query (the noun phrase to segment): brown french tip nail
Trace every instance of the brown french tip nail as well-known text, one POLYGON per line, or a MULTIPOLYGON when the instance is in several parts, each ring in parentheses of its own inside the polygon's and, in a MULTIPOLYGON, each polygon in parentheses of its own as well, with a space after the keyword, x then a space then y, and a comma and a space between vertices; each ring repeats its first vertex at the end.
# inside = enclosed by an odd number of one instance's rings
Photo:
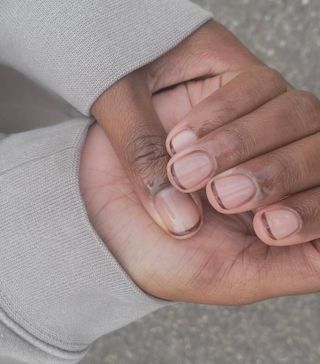
POLYGON ((154 201, 156 209, 160 217, 162 223, 171 235, 180 238, 185 238, 194 234, 199 230, 202 224, 202 209, 200 203, 197 203, 192 196, 181 192, 170 186, 158 192, 154 201))
POLYGON ((289 209, 281 208, 283 209, 279 209, 271 210, 267 211, 262 214, 261 218, 265 228, 269 235, 273 240, 279 240, 287 238, 295 234, 300 230, 301 230, 302 224, 300 216, 293 210, 289 209))
POLYGON ((216 199, 220 206, 224 209, 232 209, 240 207, 245 204, 249 202, 255 196, 257 192, 257 188, 253 182, 248 176, 237 174, 228 176, 222 177, 216 179, 211 182, 211 188, 214 195, 216 199))
POLYGON ((213 175, 216 168, 215 163, 211 159, 205 152, 199 151, 194 151, 177 159, 173 161, 169 162, 168 168, 170 181, 175 182, 175 184, 179 189, 187 191, 199 189, 205 186, 209 178, 213 175))
POLYGON ((194 143, 198 139, 195 133, 190 129, 184 129, 172 137, 169 143, 169 148, 172 156, 173 155, 194 143))

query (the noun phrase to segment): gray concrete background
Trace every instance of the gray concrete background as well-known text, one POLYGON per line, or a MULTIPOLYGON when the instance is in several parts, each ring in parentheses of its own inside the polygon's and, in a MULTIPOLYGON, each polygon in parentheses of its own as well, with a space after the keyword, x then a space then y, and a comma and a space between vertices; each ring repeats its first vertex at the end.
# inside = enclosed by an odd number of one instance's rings
MULTIPOLYGON (((320 364, 320 295, 311 295, 303 297, 282 298, 244 307, 235 308, 200 306, 181 304, 161 311, 147 317, 97 341, 81 364, 278 364, 320 364)), ((213 11, 217 20, 223 23, 236 33, 244 43, 256 52, 264 61, 278 69, 296 86, 310 90, 320 96, 320 0, 197 0, 198 3, 213 11)), ((20 120, 25 120, 25 129, 64 120, 75 113, 67 104, 57 108, 57 102, 19 75, 0 67, 0 109, 1 131, 10 131, 21 130, 20 120)))
MULTIPOLYGON (((156 313, 141 320, 98 341, 92 348, 88 356, 81 364, 234 364, 238 363, 253 364, 320 364, 320 295, 311 296, 283 298, 240 308, 197 306, 182 304, 156 313)), ((300 88, 308 89, 320 96, 320 0, 198 0, 197 2, 214 12, 216 19, 232 29, 242 41, 257 53, 264 61, 282 71, 290 81, 300 88)))

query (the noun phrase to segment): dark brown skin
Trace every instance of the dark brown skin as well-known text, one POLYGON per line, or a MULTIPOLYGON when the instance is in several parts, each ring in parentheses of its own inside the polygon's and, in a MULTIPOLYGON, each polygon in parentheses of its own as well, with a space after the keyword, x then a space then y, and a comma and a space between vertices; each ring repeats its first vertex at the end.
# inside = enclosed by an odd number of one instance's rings
MULTIPOLYGON (((320 118, 319 100, 305 92, 293 91, 278 73, 265 67, 223 27, 214 23, 209 23, 171 52, 149 66, 123 79, 101 97, 92 110, 99 123, 107 130, 108 138, 97 123, 90 130, 82 154, 80 177, 80 186, 92 224, 115 256, 136 283, 146 292, 160 298, 210 304, 243 304, 278 296, 316 292, 320 290, 320 231, 315 231, 319 223, 319 193, 314 185, 319 175, 315 161, 320 155, 320 143, 315 143, 320 118), (170 236, 155 223, 141 203, 145 189, 138 182, 141 171, 151 176, 166 178, 164 170, 168 159, 164 148, 165 134, 182 122, 198 122, 210 120, 201 130, 204 138, 215 132, 222 138, 227 122, 231 128, 239 126, 239 133, 247 131, 241 125, 245 122, 254 136, 267 123, 278 121, 277 127, 292 122, 293 143, 288 145, 288 133, 271 128, 265 134, 268 140, 268 147, 257 144, 263 151, 245 145, 245 152, 233 153, 232 148, 241 147, 236 138, 226 153, 226 165, 220 164, 219 174, 244 163, 244 168, 255 174, 258 170, 261 184, 267 183, 273 193, 238 211, 217 211, 203 198, 204 222, 200 232, 181 241, 170 236), (279 245, 292 245, 280 247, 270 246, 275 244, 259 233, 259 226, 253 224, 253 213, 248 211, 258 207, 257 217, 270 201, 277 204, 288 204, 300 213, 304 223, 300 236, 292 240, 279 241, 279 245), (128 169, 128 147, 120 147, 134 142, 136 135, 133 128, 135 120, 151 128, 145 132, 143 151, 148 150, 148 136, 155 135, 159 140, 157 152, 158 158, 146 158, 144 169, 128 169), (264 182, 268 175, 262 171, 265 167, 278 169, 282 165, 276 157, 285 158, 287 168, 273 174, 278 178, 264 182), (281 199, 286 190, 281 179, 289 182, 293 192, 296 181, 296 190, 290 198, 281 199), (299 180, 290 175, 294 168, 305 171, 299 180), (130 129, 123 127, 119 130, 119 122, 130 121, 130 129), (300 156, 291 161, 295 147, 300 156), (227 99, 239 91, 241 98, 227 99), (212 118, 214 108, 220 112, 218 117, 212 118), (260 87, 253 86, 257 80, 263 80, 260 87), (300 193, 301 186, 309 186, 307 191, 300 193), (254 104, 246 95, 256 96, 254 104), (204 118, 196 116, 203 112, 208 115, 204 118), (270 159, 267 153, 276 153, 270 159), (228 92, 223 94, 224 87, 228 87, 228 92), (180 85, 171 89, 166 88, 173 85, 180 85), (311 139, 304 138, 308 134, 311 139), (143 192, 137 193, 141 187, 143 192)), ((137 151, 142 155, 139 148, 129 147, 130 152, 137 151)), ((209 195, 210 202, 217 209, 214 199, 209 195)))

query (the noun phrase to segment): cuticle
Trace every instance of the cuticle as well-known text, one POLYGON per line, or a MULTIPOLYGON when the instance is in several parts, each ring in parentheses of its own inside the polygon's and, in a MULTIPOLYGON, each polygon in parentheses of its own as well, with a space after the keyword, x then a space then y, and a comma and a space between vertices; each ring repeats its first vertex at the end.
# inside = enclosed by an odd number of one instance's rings
POLYGON ((179 234, 175 232, 168 230, 171 235, 178 237, 182 237, 188 235, 197 231, 199 231, 198 230, 202 224, 203 220, 201 215, 197 223, 192 227, 184 232, 179 234))

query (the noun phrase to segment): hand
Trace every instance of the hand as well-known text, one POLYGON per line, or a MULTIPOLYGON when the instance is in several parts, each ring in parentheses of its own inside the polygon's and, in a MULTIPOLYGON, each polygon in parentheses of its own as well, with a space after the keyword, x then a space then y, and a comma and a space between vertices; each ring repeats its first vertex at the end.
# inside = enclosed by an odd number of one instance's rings
MULTIPOLYGON (((109 141, 99 125, 94 124, 90 129, 83 149, 80 166, 80 186, 90 219, 94 227, 116 258, 136 283, 146 292, 159 298, 209 304, 243 304, 281 295, 302 294, 320 291, 320 244, 319 240, 300 245, 285 247, 270 247, 260 241, 252 231, 252 217, 250 213, 234 215, 224 215, 217 212, 204 202, 204 226, 198 234, 181 242, 171 237, 158 227, 143 208, 128 176, 109 141)), ((160 95, 154 96, 153 100, 159 113, 161 108, 162 120, 165 128, 170 129, 171 125, 176 124, 181 118, 175 119, 169 109, 163 109, 162 104, 173 94, 168 90, 160 95)))
POLYGON ((177 238, 186 238, 194 234, 200 229, 203 218, 201 204, 196 194, 189 195, 172 188, 167 178, 166 167, 169 157, 165 147, 166 133, 169 129, 174 119, 182 119, 199 102, 237 74, 244 68, 261 64, 238 40, 223 27, 216 23, 210 22, 197 31, 179 46, 155 62, 129 75, 118 82, 98 99, 92 109, 92 113, 105 130, 117 153, 141 202, 152 217, 165 231, 177 238), (152 101, 152 95, 167 95, 164 106, 156 111, 152 101), (168 114, 167 124, 163 127, 159 119, 163 118, 163 114, 168 114))
POLYGON ((320 238, 320 100, 310 93, 292 89, 279 73, 266 67, 258 66, 245 69, 226 83, 221 81, 222 87, 194 107, 190 112, 170 133, 167 140, 168 151, 174 155, 168 166, 168 171, 172 184, 183 192, 194 192, 206 187, 208 199, 215 209, 224 214, 236 214, 255 210, 253 227, 258 237, 266 244, 280 246, 309 242, 320 238))

